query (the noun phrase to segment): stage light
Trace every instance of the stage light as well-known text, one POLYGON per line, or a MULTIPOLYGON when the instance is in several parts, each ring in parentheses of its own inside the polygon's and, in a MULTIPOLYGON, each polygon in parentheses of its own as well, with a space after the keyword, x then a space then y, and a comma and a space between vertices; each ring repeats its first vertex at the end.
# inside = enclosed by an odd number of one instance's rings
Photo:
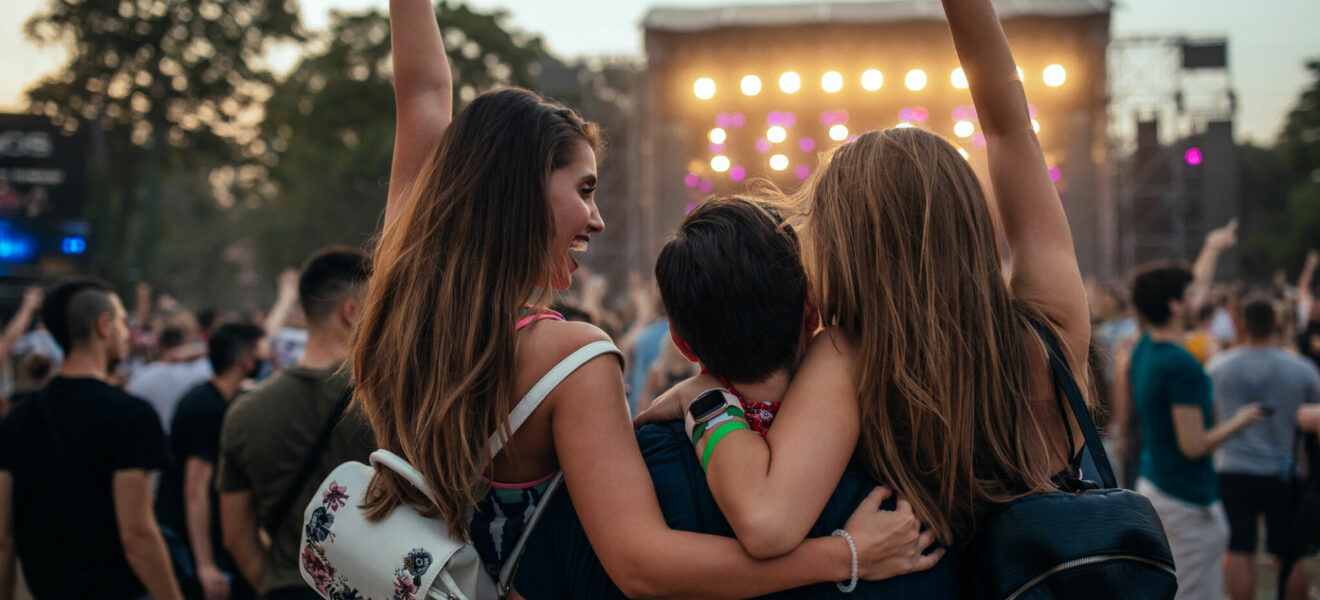
POLYGON ((699 175, 695 173, 689 173, 684 177, 685 186, 689 188, 697 188, 701 180, 699 175))
POLYGON ((713 155, 722 154, 725 152, 726 148, 725 144, 718 144, 712 143, 708 145, 709 152, 713 155))
POLYGON ((972 142, 975 147, 981 148, 986 147, 987 142, 985 137, 983 133, 978 132, 972 136, 972 142))
POLYGON ((703 100, 712 99, 716 92, 716 86, 714 80, 704 77, 696 80, 693 90, 696 97, 703 100))
POLYGON ((689 214, 699 207, 699 202, 689 202, 685 207, 685 215, 689 214))
POLYGON ((727 138, 727 133, 725 129, 718 127, 711 130, 708 135, 710 142, 717 144, 723 144, 727 138))
POLYGON ((970 155, 969 154, 966 150, 962 148, 958 148, 959 153, 965 160, 969 160, 970 155))
POLYGON ((755 75, 747 75, 741 79, 741 92, 748 96, 754 96, 760 93, 762 86, 760 78, 755 75))
POLYGON ((861 77, 861 84, 864 90, 873 92, 878 90, 882 87, 884 78, 881 71, 874 69, 864 71, 861 77))
POLYGON ((784 127, 793 127, 796 123, 796 117, 794 113, 790 112, 781 113, 780 120, 780 125, 784 127))
POLYGON ((829 71, 824 74, 821 79, 822 89, 828 93, 835 93, 841 90, 843 85, 843 77, 838 71, 829 71))
POLYGON ((736 128, 742 128, 745 124, 745 116, 741 113, 734 113, 729 116, 729 123, 731 127, 736 128))
POLYGON ((844 141, 848 136, 848 129, 845 125, 837 124, 830 127, 828 134, 831 139, 837 141, 844 141))
POLYGON ((700 193, 705 194, 710 194, 713 190, 713 182, 708 179, 702 179, 699 184, 698 189, 700 193))
POLYGON ((963 120, 955 123, 954 132, 957 137, 964 138, 970 137, 975 132, 975 125, 969 121, 963 120))
POLYGON ((778 154, 770 157, 769 162, 769 166, 776 171, 783 171, 787 169, 789 165, 789 161, 786 155, 778 154))
POLYGON ((908 122, 899 122, 895 127, 895 128, 900 129, 905 128, 909 128, 913 127, 912 123, 908 122))
POLYGON ((800 180, 806 180, 810 175, 810 168, 806 165, 800 165, 795 168, 795 173, 796 177, 800 180))
POLYGON ((905 79, 905 84, 908 89, 912 91, 919 91, 925 88, 927 81, 927 75, 922 69, 913 69, 906 74, 905 79))
POLYGON ((1033 130, 1036 134, 1040 132, 1040 126, 1039 122, 1035 119, 1031 120, 1033 130))
POLYGON ((795 72, 790 71, 782 74, 779 79, 779 86, 782 91, 790 94, 795 93, 801 88, 801 80, 799 75, 795 72))
POLYGON ((767 130, 766 139, 773 143, 781 143, 787 138, 787 131, 782 127, 778 125, 771 127, 767 130))
POLYGON ((1024 73, 1023 69, 1019 66, 1020 67, 1016 67, 1016 71, 1017 77, 1019 81, 1025 81, 1024 77, 1024 73))
POLYGON ((1187 149, 1184 157, 1187 165, 1192 166, 1200 166, 1203 162, 1203 155, 1201 150, 1195 146, 1187 149))
POLYGON ((801 139, 799 143, 799 147, 802 152, 810 152, 814 151, 816 145, 814 139, 810 137, 806 137, 801 139))
POLYGON ((735 166, 730 169, 729 174, 730 179, 734 181, 741 181, 745 179, 746 175, 746 170, 741 166, 735 166))
POLYGON ((964 70, 960 67, 954 70, 951 75, 951 83, 955 89, 968 89, 968 82, 964 70))
POLYGON ((1060 181, 1062 176, 1061 171, 1058 167, 1052 167, 1048 170, 1051 181, 1056 183, 1060 181))
POLYGON ((1051 64, 1044 69, 1043 76, 1044 83, 1049 87, 1058 87, 1062 85, 1066 82, 1066 70, 1062 65, 1056 64, 1051 64))
POLYGON ((755 150, 759 153, 768 153, 771 147, 771 144, 769 140, 764 138, 761 138, 756 141, 754 145, 755 150))
POLYGON ((61 244, 61 251, 65 254, 78 255, 85 254, 87 247, 86 237, 73 235, 63 237, 61 244))
POLYGON ((725 172, 729 170, 731 166, 731 162, 729 158, 722 155, 714 156, 710 163, 712 169, 716 172, 725 172))

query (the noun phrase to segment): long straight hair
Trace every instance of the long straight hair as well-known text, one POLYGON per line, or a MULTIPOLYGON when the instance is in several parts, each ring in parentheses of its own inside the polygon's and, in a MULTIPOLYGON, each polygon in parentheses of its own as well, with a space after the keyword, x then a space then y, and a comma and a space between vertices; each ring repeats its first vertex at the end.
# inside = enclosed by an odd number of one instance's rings
POLYGON ((467 534, 466 511, 475 504, 481 475, 490 469, 488 438, 499 429, 507 436, 507 417, 512 405, 516 318, 526 304, 544 304, 545 298, 533 298, 539 288, 547 288, 557 265, 551 254, 554 220, 547 198, 547 183, 551 173, 573 161, 583 145, 598 150, 598 129, 570 110, 519 88, 481 94, 454 118, 413 183, 398 217, 387 226, 379 243, 362 317, 351 348, 356 401, 365 408, 380 447, 402 455, 421 472, 437 497, 434 505, 409 483, 389 470, 378 470, 363 500, 369 518, 380 519, 404 501, 421 506, 425 515, 444 518, 452 535, 467 534))
POLYGON ((921 521, 945 544, 966 542, 974 531, 977 517, 994 504, 1051 488, 1048 466, 1060 458, 1039 450, 1059 448, 1044 435, 1045 422, 1065 423, 1057 412, 1033 414, 1029 400, 1032 363, 1044 359, 1044 347, 1029 321, 1046 322, 1038 310, 1014 298, 1005 280, 993 215, 974 172, 953 146, 935 134, 913 128, 869 132, 840 147, 803 189, 805 254, 823 324, 841 329, 857 348, 861 431, 858 454, 875 476, 908 497, 921 521))

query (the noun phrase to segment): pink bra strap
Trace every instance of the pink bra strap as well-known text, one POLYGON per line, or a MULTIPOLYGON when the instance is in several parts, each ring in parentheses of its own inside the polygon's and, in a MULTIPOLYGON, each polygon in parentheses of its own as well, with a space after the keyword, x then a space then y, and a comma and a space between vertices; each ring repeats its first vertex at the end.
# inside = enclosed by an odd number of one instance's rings
POLYGON ((547 319, 563 321, 562 315, 552 310, 546 309, 546 310, 528 315, 520 319, 516 325, 516 330, 520 330, 526 326, 536 321, 547 319))

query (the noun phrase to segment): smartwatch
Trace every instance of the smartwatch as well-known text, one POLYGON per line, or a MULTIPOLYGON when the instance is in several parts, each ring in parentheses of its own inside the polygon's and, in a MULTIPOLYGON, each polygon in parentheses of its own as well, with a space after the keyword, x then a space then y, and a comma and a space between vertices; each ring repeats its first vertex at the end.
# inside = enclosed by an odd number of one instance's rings
POLYGON ((713 388, 702 393, 689 405, 685 421, 687 432, 694 445, 711 425, 735 418, 745 418, 741 403, 735 395, 723 388, 713 388))

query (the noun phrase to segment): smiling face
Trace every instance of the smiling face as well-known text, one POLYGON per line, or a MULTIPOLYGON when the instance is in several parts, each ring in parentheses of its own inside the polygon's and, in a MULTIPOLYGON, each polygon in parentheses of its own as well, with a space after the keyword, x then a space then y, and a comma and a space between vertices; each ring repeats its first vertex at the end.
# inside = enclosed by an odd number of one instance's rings
POLYGON ((595 154, 585 140, 579 140, 573 143, 572 159, 564 166, 552 172, 547 183, 547 192, 554 223, 554 233, 551 244, 553 270, 551 276, 551 286, 556 290, 565 290, 571 285, 573 273, 579 265, 573 254, 586 251, 592 234, 603 231, 604 224, 594 199, 597 182, 595 154))

